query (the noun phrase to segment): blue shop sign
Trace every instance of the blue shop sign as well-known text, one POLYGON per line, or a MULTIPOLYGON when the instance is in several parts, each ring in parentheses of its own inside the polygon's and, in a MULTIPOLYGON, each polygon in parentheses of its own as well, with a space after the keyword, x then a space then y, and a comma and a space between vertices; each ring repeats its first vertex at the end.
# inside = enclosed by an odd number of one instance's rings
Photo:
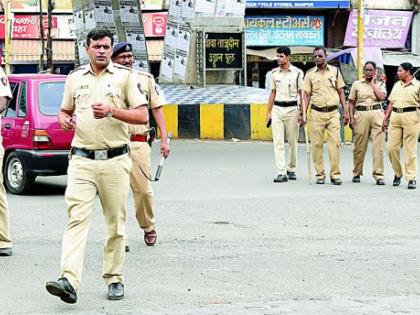
POLYGON ((259 8, 263 9, 268 8, 300 9, 313 8, 350 8, 350 0, 340 0, 336 1, 326 0, 311 1, 303 0, 296 0, 292 1, 282 0, 246 0, 246 8, 259 8))
POLYGON ((283 45, 292 46, 324 46, 324 16, 296 16, 249 16, 245 18, 246 34, 246 46, 279 46, 283 45))

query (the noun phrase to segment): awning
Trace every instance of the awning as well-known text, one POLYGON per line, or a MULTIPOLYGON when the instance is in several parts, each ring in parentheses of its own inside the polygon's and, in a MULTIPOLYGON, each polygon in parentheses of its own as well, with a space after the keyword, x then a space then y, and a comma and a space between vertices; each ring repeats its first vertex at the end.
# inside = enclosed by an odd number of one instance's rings
POLYGON ((414 67, 420 67, 420 56, 409 53, 383 52, 383 56, 384 62, 385 65, 394 66, 399 66, 402 62, 407 62, 411 63, 414 67))
POLYGON ((163 53, 164 40, 148 40, 146 41, 148 56, 148 60, 152 62, 161 61, 163 53))
MULTIPOLYGON (((39 40, 11 40, 11 63, 14 64, 22 62, 39 62, 40 50, 41 45, 39 40)), ((53 40, 52 44, 53 56, 53 61, 65 61, 74 62, 75 58, 75 50, 74 41, 63 41, 53 40)), ((46 40, 45 43, 46 46, 46 40)))

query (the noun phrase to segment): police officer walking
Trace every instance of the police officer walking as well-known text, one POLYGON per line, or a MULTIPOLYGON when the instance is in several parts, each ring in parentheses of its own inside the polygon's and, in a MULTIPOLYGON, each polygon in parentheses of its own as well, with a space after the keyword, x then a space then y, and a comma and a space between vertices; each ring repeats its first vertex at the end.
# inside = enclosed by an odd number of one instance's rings
POLYGON ((286 182, 289 180, 296 180, 297 147, 299 128, 298 119, 299 121, 299 112, 298 105, 302 99, 301 91, 303 86, 303 71, 292 65, 290 61, 291 51, 289 47, 279 47, 277 50, 277 59, 279 67, 273 70, 271 76, 271 91, 268 102, 267 113, 267 125, 272 124, 272 129, 275 159, 278 176, 274 178, 274 182, 286 182), (289 146, 289 157, 290 161, 286 170, 285 143, 285 132, 289 146))
POLYGON ((386 87, 383 81, 378 82, 376 79, 376 63, 372 61, 367 61, 364 66, 364 79, 354 82, 350 91, 349 100, 350 128, 352 128, 355 136, 353 154, 353 177, 352 181, 355 183, 360 183, 360 178, 363 174, 363 168, 364 160, 370 136, 372 136, 373 154, 373 175, 377 185, 385 185, 384 176, 384 145, 385 135, 382 129, 382 125, 384 114, 381 103, 386 97, 386 87))
MULTIPOLYGON (((4 150, 2 143, 1 133, 0 136, 0 256, 12 256, 12 241, 10 237, 9 224, 9 219, 8 206, 5 188, 3 182, 3 172, 1 171, 3 166, 4 150)), ((12 95, 7 77, 2 68, 0 66, 0 114, 3 113, 7 106, 8 100, 12 98, 12 95)))
POLYGON ((91 214, 97 193, 101 203, 106 224, 107 232, 104 248, 103 267, 103 276, 108 287, 108 299, 113 300, 123 299, 124 293, 123 267, 125 256, 125 223, 131 161, 128 155, 128 144, 129 140, 127 123, 148 123, 147 100, 140 90, 138 78, 130 69, 114 64, 110 60, 112 53, 113 35, 107 28, 95 28, 88 33, 86 44, 90 63, 75 70, 67 77, 61 108, 58 119, 62 129, 67 131, 75 128, 75 135, 72 144, 68 172, 68 181, 65 197, 69 219, 63 238, 61 265, 61 277, 56 281, 46 282, 46 290, 68 304, 77 302, 77 291, 80 287, 86 243, 91 214), (76 124, 72 118, 73 113, 77 118, 76 124))
POLYGON ((306 124, 306 111, 311 103, 310 120, 310 127, 313 161, 317 177, 316 184, 325 184, 325 175, 323 157, 323 143, 324 131, 327 130, 328 136, 328 148, 331 166, 330 173, 331 183, 335 185, 341 185, 340 172, 339 166, 340 160, 340 114, 338 110, 340 103, 342 107, 345 126, 349 120, 347 111, 344 90, 345 83, 339 69, 326 63, 326 50, 322 47, 316 47, 314 50, 314 57, 316 66, 307 72, 304 81, 303 88, 304 92, 302 111, 302 122, 306 124))
MULTIPOLYGON (((152 246, 156 243, 157 235, 155 225, 155 219, 153 197, 154 196, 151 182, 141 173, 140 169, 149 174, 151 170, 151 150, 150 146, 147 142, 147 133, 150 127, 149 125, 140 125, 129 125, 130 139, 130 154, 133 165, 130 177, 130 183, 133 194, 137 220, 140 226, 144 231, 144 240, 147 246, 152 246)), ((169 148, 163 111, 163 106, 166 102, 163 96, 159 90, 152 74, 142 71, 136 71, 140 84, 140 88, 146 96, 148 104, 161 135, 161 142, 160 153, 166 158, 169 154, 169 148)), ((113 62, 123 65, 129 68, 133 67, 134 56, 132 50, 132 45, 127 42, 122 42, 115 45, 112 57, 113 62)), ((126 250, 129 249, 127 244, 126 250)))
POLYGON ((413 77, 414 70, 411 63, 406 62, 399 65, 397 73, 399 80, 395 84, 389 97, 390 102, 384 118, 382 126, 385 132, 388 127, 388 119, 390 118, 389 122, 388 141, 387 147, 389 156, 395 175, 393 182, 393 186, 399 186, 403 173, 400 157, 400 151, 403 147, 405 163, 405 176, 408 183, 408 189, 416 189, 417 155, 417 145, 419 129, 419 116, 418 111, 420 107, 420 82, 413 77))

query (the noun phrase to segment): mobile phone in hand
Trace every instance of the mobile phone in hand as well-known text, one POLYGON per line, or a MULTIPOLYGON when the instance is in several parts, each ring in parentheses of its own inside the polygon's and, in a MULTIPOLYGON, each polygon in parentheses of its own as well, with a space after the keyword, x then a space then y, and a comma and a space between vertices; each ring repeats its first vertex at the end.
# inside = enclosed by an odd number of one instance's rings
POLYGON ((272 122, 271 118, 270 118, 267 123, 266 126, 268 129, 270 127, 272 122))

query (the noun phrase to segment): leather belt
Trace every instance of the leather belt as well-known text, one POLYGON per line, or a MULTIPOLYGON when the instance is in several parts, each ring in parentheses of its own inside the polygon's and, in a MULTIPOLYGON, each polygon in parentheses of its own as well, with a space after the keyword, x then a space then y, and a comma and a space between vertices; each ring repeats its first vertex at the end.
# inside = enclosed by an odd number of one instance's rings
POLYGON ((128 145, 123 145, 125 146, 120 147, 101 150, 89 150, 81 148, 72 147, 71 152, 72 155, 80 156, 94 160, 105 160, 128 153, 128 145))
POLYGON ((338 109, 338 106, 337 105, 328 107, 319 107, 315 105, 314 106, 312 103, 311 108, 319 112, 330 112, 334 111, 338 109))
POLYGON ((286 107, 297 106, 297 101, 287 102, 282 102, 276 101, 275 100, 274 105, 282 107, 286 107))
POLYGON ((417 107, 413 107, 397 108, 393 107, 393 112, 402 113, 408 112, 412 112, 417 111, 417 107))
POLYGON ((379 104, 374 104, 376 105, 360 106, 356 106, 356 110, 359 111, 366 111, 382 109, 381 105, 379 104))
POLYGON ((146 135, 132 134, 130 137, 130 141, 135 142, 147 142, 147 137, 146 135))

